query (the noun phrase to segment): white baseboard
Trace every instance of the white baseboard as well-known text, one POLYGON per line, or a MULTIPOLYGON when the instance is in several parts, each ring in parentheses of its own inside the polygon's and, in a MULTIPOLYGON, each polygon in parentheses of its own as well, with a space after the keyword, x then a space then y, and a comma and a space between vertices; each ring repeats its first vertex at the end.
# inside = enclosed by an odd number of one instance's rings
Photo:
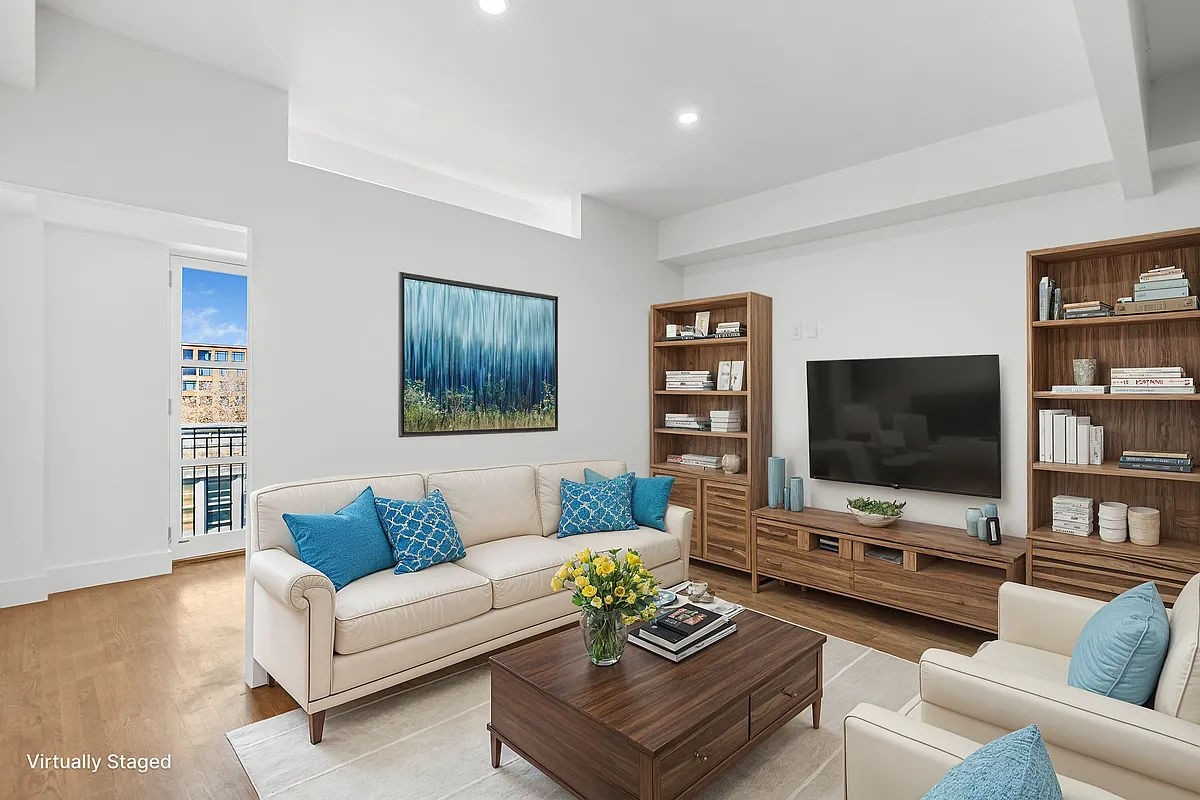
POLYGON ((20 605, 43 601, 47 599, 48 593, 46 589, 47 577, 45 573, 26 577, 0 581, 0 608, 20 605))
POLYGON ((57 566, 47 570, 45 590, 48 594, 165 574, 172 572, 172 553, 165 549, 161 551, 99 561, 57 566))

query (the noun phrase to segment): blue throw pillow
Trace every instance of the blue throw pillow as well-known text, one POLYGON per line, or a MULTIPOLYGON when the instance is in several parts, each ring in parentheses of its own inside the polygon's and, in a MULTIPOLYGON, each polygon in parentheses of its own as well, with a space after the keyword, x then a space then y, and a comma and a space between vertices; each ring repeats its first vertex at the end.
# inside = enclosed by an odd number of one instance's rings
POLYGON ((1129 590, 1113 599, 1091 617, 1082 630, 1073 650, 1068 672, 1068 685, 1139 705, 1144 704, 1154 693, 1166 655, 1170 636, 1169 618, 1154 582, 1146 582, 1129 590))
MULTIPOLYGON (((675 478, 671 476, 664 476, 641 478, 634 475, 632 495, 632 516, 637 525, 650 527, 666 531, 665 516, 671 492, 675 478)), ((593 483, 609 480, 604 476, 590 469, 584 468, 585 483, 593 483)))
POLYGON ((329 577, 336 591, 363 576, 391 567, 394 563, 389 543, 375 512, 375 499, 371 487, 367 487, 354 501, 333 514, 282 514, 283 519, 296 543, 300 559, 329 577))
POLYGON ((558 538, 579 534, 608 531, 634 530, 639 527, 632 517, 632 500, 633 476, 631 472, 609 480, 591 483, 577 483, 564 478, 560 479, 562 510, 558 538))
POLYGON ((375 498, 375 507, 391 545, 396 574, 416 572, 436 564, 460 559, 466 556, 464 545, 453 521, 447 504, 438 488, 425 498, 418 501, 375 498))
POLYGON ((1038 728, 1033 724, 982 746, 953 768, 924 796, 922 800, 1062 800, 1063 796, 1054 768, 1038 728))

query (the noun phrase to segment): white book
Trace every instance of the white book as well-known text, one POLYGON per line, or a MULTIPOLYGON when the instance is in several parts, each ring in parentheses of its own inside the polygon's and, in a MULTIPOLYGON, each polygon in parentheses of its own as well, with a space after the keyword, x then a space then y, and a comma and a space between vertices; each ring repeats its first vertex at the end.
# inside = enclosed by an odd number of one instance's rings
POLYGON ((1053 416, 1072 413, 1067 409, 1044 409, 1039 412, 1040 429, 1039 434, 1039 461, 1046 463, 1053 462, 1053 416))
POLYGON ((732 362, 731 382, 730 389, 734 391, 739 391, 743 390, 745 362, 744 360, 737 360, 732 362))
POLYGON ((1052 532, 1062 533, 1086 537, 1090 535, 1092 531, 1078 531, 1071 529, 1065 528, 1055 523, 1052 527, 1052 532))
POLYGON ((1099 465, 1103 464, 1104 449, 1104 430, 1102 426, 1098 426, 1092 425, 1090 431, 1091 440, 1090 443, 1090 458, 1089 463, 1092 465, 1099 465))
POLYGON ((730 384, 732 364, 730 361, 719 361, 718 374, 716 388, 720 391, 726 391, 730 389, 730 384))
POLYGON ((1079 417, 1072 415, 1065 416, 1065 444, 1064 463, 1071 464, 1078 464, 1077 460, 1078 446, 1077 441, 1078 423, 1079 417))
POLYGON ((1091 428, 1090 417, 1079 417, 1077 423, 1077 437, 1076 464, 1086 465, 1090 463, 1090 432, 1091 428))
POLYGON ((1066 426, 1067 415, 1063 414, 1057 414, 1053 416, 1053 437, 1052 462, 1066 464, 1067 424, 1066 426))

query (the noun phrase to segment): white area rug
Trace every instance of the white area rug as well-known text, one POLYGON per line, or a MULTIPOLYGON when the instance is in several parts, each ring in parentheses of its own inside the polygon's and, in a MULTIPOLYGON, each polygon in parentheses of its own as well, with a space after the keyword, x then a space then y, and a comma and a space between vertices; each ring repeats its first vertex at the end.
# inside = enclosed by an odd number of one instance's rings
MULTIPOLYGON (((351 797, 361 800, 465 800, 484 797, 499 800, 569 800, 569 794, 505 747, 500 769, 491 769, 486 724, 489 718, 489 672, 482 665, 382 699, 353 703, 329 712, 321 745, 309 745, 306 715, 297 710, 235 730, 227 735, 260 797, 285 799, 351 797)), ((859 701, 899 710, 918 690, 918 665, 832 636, 824 648, 825 687, 821 730, 812 730, 810 711, 803 712, 723 774, 698 797, 749 800, 842 799, 842 721, 859 701)))

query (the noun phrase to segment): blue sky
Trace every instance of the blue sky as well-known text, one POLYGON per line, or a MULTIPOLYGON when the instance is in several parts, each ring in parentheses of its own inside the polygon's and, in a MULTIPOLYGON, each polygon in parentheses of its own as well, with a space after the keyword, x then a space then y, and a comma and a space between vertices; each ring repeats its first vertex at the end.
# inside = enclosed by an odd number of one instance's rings
POLYGON ((247 279, 243 276, 188 268, 184 268, 182 278, 182 342, 234 345, 244 345, 246 341, 247 279))

